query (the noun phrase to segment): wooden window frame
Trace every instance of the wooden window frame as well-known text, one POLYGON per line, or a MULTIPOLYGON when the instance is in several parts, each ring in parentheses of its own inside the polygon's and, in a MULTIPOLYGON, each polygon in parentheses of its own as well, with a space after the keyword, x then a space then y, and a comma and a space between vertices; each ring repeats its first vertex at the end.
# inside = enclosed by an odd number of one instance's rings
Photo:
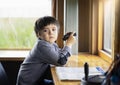
MULTIPOLYGON (((114 30, 112 30, 112 36, 113 34, 112 41, 112 52, 113 53, 109 54, 103 50, 103 34, 104 36, 103 32, 104 28, 104 24, 103 21, 104 23, 103 19, 104 15, 102 14, 104 14, 103 9, 104 11, 104 1, 103 0, 99 0, 99 4, 98 11, 99 9, 98 16, 98 55, 104 59, 105 60, 111 63, 114 58, 115 57, 111 57, 114 56, 114 38, 115 38, 114 34, 115 34, 114 30)), ((114 23, 116 22, 114 21, 113 22, 113 28, 115 29, 114 23)), ((114 5, 113 7, 113 14, 114 12, 114 5)), ((114 4, 114 0, 113 0, 113 2, 114 4)), ((114 20, 114 18, 112 19, 114 20)))

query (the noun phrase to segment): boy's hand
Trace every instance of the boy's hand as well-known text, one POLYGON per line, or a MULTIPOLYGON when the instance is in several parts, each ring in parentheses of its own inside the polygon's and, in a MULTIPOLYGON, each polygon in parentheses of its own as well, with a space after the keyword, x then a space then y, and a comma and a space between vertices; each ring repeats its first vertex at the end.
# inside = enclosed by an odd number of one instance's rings
POLYGON ((72 32, 69 37, 66 41, 66 46, 69 46, 70 47, 75 43, 76 39, 73 32, 72 32))
MULTIPOLYGON (((69 32, 67 33, 63 36, 63 40, 66 41, 73 32, 69 32)), ((76 33, 74 33, 73 36, 76 36, 76 33)))

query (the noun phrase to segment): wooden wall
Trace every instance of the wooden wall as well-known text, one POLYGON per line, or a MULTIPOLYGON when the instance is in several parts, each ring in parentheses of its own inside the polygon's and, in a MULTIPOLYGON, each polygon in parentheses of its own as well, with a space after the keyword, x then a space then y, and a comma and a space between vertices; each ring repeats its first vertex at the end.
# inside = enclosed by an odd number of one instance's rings
POLYGON ((78 42, 79 46, 78 49, 79 47, 79 52, 89 52, 89 37, 90 39, 89 34, 90 36, 89 32, 90 26, 89 20, 90 22, 90 1, 88 0, 79 0, 79 35, 78 40, 79 44, 78 42))
POLYGON ((115 54, 118 53, 120 54, 120 7, 119 3, 120 5, 120 0, 115 0, 115 43, 114 41, 115 47, 114 52, 115 54))
MULTIPOLYGON (((97 39, 98 34, 96 30, 97 27, 101 27, 99 25, 101 24, 97 24, 97 19, 102 17, 102 15, 100 15, 97 17, 98 14, 96 13, 101 12, 99 11, 103 9, 99 9, 98 10, 97 5, 101 5, 97 3, 99 2, 97 1, 103 1, 101 0, 78 0, 78 21, 79 19, 78 24, 78 52, 89 52, 93 54, 98 53, 96 52, 100 49, 96 49, 100 47, 98 42, 99 41, 101 41, 101 37, 100 40, 97 39), (93 6, 97 6, 94 8, 93 10, 93 6), (93 4, 95 3, 96 5, 93 4)), ((64 14, 64 10, 65 12, 64 7, 65 9, 64 4, 64 0, 56 0, 57 3, 56 8, 56 12, 55 10, 56 14, 55 12, 57 18, 60 22, 61 26, 59 38, 57 42, 60 47, 64 47, 63 46, 62 36, 64 35, 64 17, 65 19, 64 14)), ((115 0, 116 6, 115 10, 116 12, 115 17, 116 15, 115 20, 115 44, 114 42, 115 46, 115 53, 119 51, 120 54, 120 45, 119 43, 120 39, 119 35, 120 37, 120 28, 119 30, 120 26, 119 27, 120 20, 120 16, 119 18, 120 12, 120 8, 119 4, 120 2, 119 0, 115 0)), ((100 31, 99 29, 98 31, 100 31)))

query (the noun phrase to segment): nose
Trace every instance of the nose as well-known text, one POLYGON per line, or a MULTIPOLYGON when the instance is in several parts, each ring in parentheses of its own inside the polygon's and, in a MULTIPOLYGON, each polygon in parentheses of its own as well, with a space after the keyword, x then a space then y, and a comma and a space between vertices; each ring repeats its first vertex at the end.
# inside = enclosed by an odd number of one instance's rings
POLYGON ((49 34, 53 34, 53 31, 51 30, 50 29, 49 34))

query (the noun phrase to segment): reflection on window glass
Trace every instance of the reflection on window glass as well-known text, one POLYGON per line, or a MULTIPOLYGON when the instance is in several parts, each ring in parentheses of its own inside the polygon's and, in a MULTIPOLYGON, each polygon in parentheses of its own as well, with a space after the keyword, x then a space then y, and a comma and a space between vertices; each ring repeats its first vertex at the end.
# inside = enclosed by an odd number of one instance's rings
POLYGON ((112 0, 108 0, 105 2, 104 11, 104 50, 108 51, 107 52, 111 53, 111 49, 112 35, 112 20, 113 22, 112 17, 112 0))
POLYGON ((50 15, 51 17, 51 1, 53 0, 0 0, 0 48, 6 49, 8 48, 12 49, 21 48, 31 48, 35 42, 36 38, 34 31, 34 24, 35 20, 39 18, 39 17, 46 16, 50 15))

